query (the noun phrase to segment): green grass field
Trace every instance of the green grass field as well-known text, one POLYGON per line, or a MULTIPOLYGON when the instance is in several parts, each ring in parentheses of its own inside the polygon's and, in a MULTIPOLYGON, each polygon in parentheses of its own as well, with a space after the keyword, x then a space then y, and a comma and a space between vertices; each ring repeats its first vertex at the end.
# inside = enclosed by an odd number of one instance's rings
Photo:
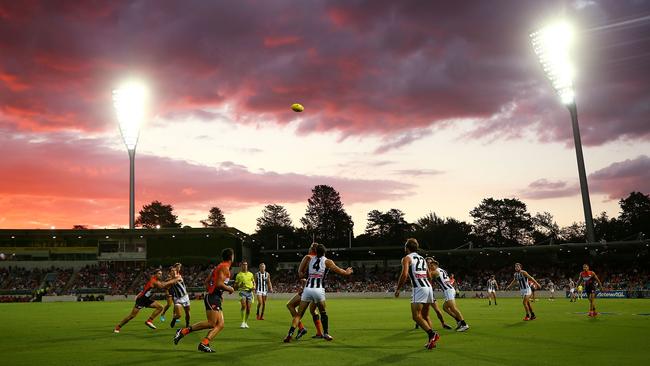
MULTIPOLYGON (((650 343, 650 316, 636 315, 650 312, 650 300, 598 300, 599 310, 605 313, 596 319, 590 319, 584 313, 588 303, 584 300, 575 304, 563 300, 552 302, 545 299, 534 304, 538 320, 522 322, 522 308, 518 299, 502 299, 497 307, 488 305, 486 300, 460 299, 459 304, 471 328, 466 334, 442 330, 438 348, 428 351, 423 348, 427 336, 420 330, 413 330, 408 299, 346 299, 328 300, 331 333, 336 339, 332 342, 311 339, 313 325, 310 318, 305 323, 311 332, 305 339, 289 344, 281 343, 289 324, 289 316, 281 300, 269 301, 265 321, 249 320, 250 330, 239 329, 239 305, 233 298, 225 302, 226 329, 211 343, 217 352, 210 355, 198 352, 196 346, 204 332, 190 334, 175 347, 172 343, 173 330, 156 319, 159 330, 149 330, 143 323, 149 313, 149 309, 124 327, 121 334, 112 334, 113 326, 131 310, 132 302, 0 304, 0 316, 3 332, 0 342, 0 353, 3 365, 175 365, 198 364, 206 361, 217 364, 258 365, 344 365, 423 364, 430 362, 446 365, 474 365, 479 364, 520 365, 586 364, 587 357, 593 365, 636 365, 646 362, 650 343)), ((194 320, 203 320, 205 316, 202 302, 194 301, 194 320)))

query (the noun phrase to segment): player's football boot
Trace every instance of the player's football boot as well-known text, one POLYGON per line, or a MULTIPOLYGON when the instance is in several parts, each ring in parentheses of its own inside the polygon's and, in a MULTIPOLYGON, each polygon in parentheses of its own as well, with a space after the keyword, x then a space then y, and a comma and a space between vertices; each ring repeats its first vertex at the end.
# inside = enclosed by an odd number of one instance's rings
POLYGON ((120 333, 120 329, 122 329, 118 326, 117 325, 114 329, 114 333, 120 333))
POLYGON ((321 334, 317 334, 313 336, 312 335, 312 339, 322 339, 323 337, 323 335, 321 334))
POLYGON ((297 334, 296 335, 295 339, 298 340, 303 337, 303 336, 307 334, 307 329, 305 328, 301 328, 303 329, 299 329, 297 334))
POLYGON ((157 327, 149 320, 147 320, 144 324, 151 329, 157 329, 157 327))
POLYGON ((446 324, 444 324, 441 326, 445 329, 450 330, 452 329, 452 327, 446 324))
POLYGON ((283 342, 286 343, 290 343, 292 338, 290 335, 288 335, 284 338, 283 342))
POLYGON ((332 341, 333 339, 333 337, 326 333, 325 332, 322 336, 323 339, 327 341, 332 341))
POLYGON ((199 351, 209 353, 213 353, 216 352, 212 349, 211 349, 209 345, 206 345, 202 343, 199 343, 198 348, 199 351))
POLYGON ((462 325, 457 331, 458 332, 464 332, 470 329, 469 325, 465 324, 466 325, 462 325))
POLYGON ((530 320, 535 320, 536 319, 536 315, 531 315, 530 320))
POLYGON ((166 319, 164 315, 162 315, 160 316, 160 320, 163 324, 164 323, 166 319))
POLYGON ((527 315, 526 315, 523 320, 525 321, 529 321, 530 319, 531 318, 527 315))
POLYGON ((426 345, 425 344, 425 348, 430 350, 431 349, 436 348, 437 344, 437 343, 440 338, 439 334, 436 332, 434 332, 434 336, 430 338, 426 345))
POLYGON ((173 342, 176 346, 179 342, 184 336, 182 332, 182 329, 178 329, 176 332, 174 337, 173 338, 173 342))

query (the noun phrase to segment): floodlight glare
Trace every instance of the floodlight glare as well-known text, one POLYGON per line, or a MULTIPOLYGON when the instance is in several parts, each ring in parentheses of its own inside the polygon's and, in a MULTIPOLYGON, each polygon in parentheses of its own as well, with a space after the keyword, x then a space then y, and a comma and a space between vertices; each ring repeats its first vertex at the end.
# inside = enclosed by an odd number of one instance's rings
POLYGON ((113 91, 113 100, 121 133, 125 144, 129 150, 135 150, 138 140, 140 128, 146 114, 148 97, 148 89, 141 83, 136 81, 132 81, 126 83, 119 88, 113 91))
POLYGON ((545 27, 530 35, 532 44, 535 52, 538 57, 547 76, 550 80, 554 88, 558 93, 563 104, 567 105, 573 103, 575 99, 575 93, 573 87, 573 82, 575 75, 575 70, 570 58, 570 53, 574 38, 574 33, 572 27, 565 21, 561 21, 545 27))
POLYGON ((129 228, 134 230, 135 214, 135 190, 134 186, 135 164, 135 151, 139 136, 140 127, 147 113, 149 94, 145 85, 136 81, 131 81, 122 85, 120 88, 113 90, 113 101, 116 112, 120 130, 124 142, 128 150, 130 163, 130 184, 129 207, 129 228))

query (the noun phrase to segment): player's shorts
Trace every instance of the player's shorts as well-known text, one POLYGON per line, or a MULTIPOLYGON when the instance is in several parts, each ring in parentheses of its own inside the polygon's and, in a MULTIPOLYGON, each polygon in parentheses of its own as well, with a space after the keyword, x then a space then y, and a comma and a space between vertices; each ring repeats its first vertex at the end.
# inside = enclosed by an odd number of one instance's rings
POLYGON ((205 309, 209 311, 222 311, 222 303, 223 299, 222 295, 222 291, 216 290, 212 293, 206 293, 204 297, 204 301, 205 309))
POLYGON ((553 289, 548 290, 552 293, 553 293, 556 291, 553 289))
POLYGON ((189 307, 190 305, 190 300, 188 295, 186 293, 186 295, 182 297, 177 299, 175 297, 174 302, 175 305, 180 305, 184 307, 189 307))
POLYGON ((256 295, 259 296, 267 296, 267 291, 256 291, 256 295))
POLYGON ((585 293, 588 295, 595 293, 595 286, 591 285, 587 285, 586 287, 585 285, 585 293))
POLYGON ((433 288, 429 287, 414 287, 412 294, 412 299, 411 303, 418 304, 422 303, 423 304, 431 304, 435 302, 433 288))
POLYGON ((250 302, 253 302, 253 296, 251 291, 240 291, 239 294, 241 298, 246 300, 250 302))
POLYGON ((135 307, 139 309, 146 308, 152 305, 154 302, 155 301, 150 298, 145 296, 140 296, 142 297, 137 297, 135 303, 135 307))
POLYGON ((493 289, 491 289, 486 291, 489 293, 495 293, 497 292, 493 289))
POLYGON ((326 300, 325 293, 325 289, 323 288, 304 288, 304 289, 301 296, 301 301, 309 302, 318 303, 324 302, 326 300))
POLYGON ((574 290, 573 288, 569 290, 572 295, 575 291, 575 288, 574 290))
POLYGON ((529 287, 520 290, 521 296, 528 296, 532 295, 533 290, 529 287))
POLYGON ((448 289, 443 291, 443 295, 445 300, 445 302, 451 300, 455 300, 456 291, 452 288, 453 289, 448 289))

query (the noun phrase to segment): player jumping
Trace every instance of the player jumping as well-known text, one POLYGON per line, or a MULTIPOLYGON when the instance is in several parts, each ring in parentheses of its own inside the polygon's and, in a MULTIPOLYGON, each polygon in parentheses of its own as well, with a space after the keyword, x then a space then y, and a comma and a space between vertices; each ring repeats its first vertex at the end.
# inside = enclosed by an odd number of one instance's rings
POLYGON ((595 281, 602 287, 602 282, 594 272, 590 270, 588 265, 584 263, 583 267, 583 271, 579 275, 578 285, 580 286, 583 282, 585 286, 585 292, 590 304, 588 317, 596 317, 597 313, 595 307, 595 302, 596 292, 595 281))
POLYGON ((325 257, 326 249, 324 245, 318 244, 316 248, 316 256, 305 255, 301 263, 299 269, 299 278, 307 277, 306 285, 303 291, 300 304, 296 315, 293 319, 292 324, 284 341, 286 343, 290 342, 296 329, 300 323, 301 319, 310 303, 315 303, 319 310, 323 326, 323 339, 330 341, 334 339, 329 335, 328 316, 326 312, 326 302, 324 284, 325 277, 330 270, 338 274, 348 276, 353 273, 352 267, 345 270, 338 267, 332 260, 325 257))
POLYGON ((526 315, 524 321, 532 320, 537 319, 533 311, 530 301, 532 293, 531 287, 528 281, 529 279, 535 285, 539 288, 541 287, 537 281, 525 271, 522 269, 522 265, 519 263, 515 263, 514 267, 515 269, 514 277, 510 284, 506 288, 507 291, 516 281, 519 285, 521 294, 523 298, 523 305, 525 309, 526 315))
POLYGON ((399 297, 401 289, 409 277, 412 287, 412 292, 411 309, 412 319, 428 334, 428 340, 425 346, 428 349, 433 349, 440 338, 439 334, 432 329, 432 324, 428 310, 429 306, 434 303, 433 289, 429 280, 430 275, 425 259, 417 253, 419 246, 417 240, 413 238, 408 238, 405 244, 405 251, 406 255, 402 258, 402 268, 395 292, 395 298, 399 297))
POLYGON ((222 261, 211 273, 206 279, 205 283, 207 291, 204 298, 204 303, 206 310, 207 321, 200 322, 185 328, 178 329, 173 339, 175 345, 185 336, 191 332, 205 329, 209 329, 207 334, 198 345, 198 350, 204 352, 210 353, 215 352, 208 343, 224 328, 224 320, 222 308, 223 296, 224 291, 230 294, 234 292, 233 288, 227 284, 230 277, 230 268, 234 259, 234 252, 231 248, 223 249, 222 256, 222 261))
MULTIPOLYGON (((300 304, 304 287, 306 283, 306 279, 302 278, 300 280, 300 290, 287 302, 286 306, 290 313, 292 318, 293 319, 298 313, 297 309, 300 304)), ((322 323, 319 315, 316 311, 317 307, 315 303, 311 303, 309 308, 316 330, 316 334, 311 338, 323 338, 322 323)), ((299 322, 298 327, 298 332, 295 337, 296 341, 308 333, 302 322, 299 322)), ((316 256, 316 251, 317 243, 312 243, 309 249, 308 256, 312 257, 316 256)))
POLYGON ((154 288, 165 289, 179 281, 179 278, 174 278, 165 282, 160 282, 163 274, 161 269, 156 269, 153 274, 140 293, 136 297, 135 304, 130 314, 121 321, 114 329, 114 333, 120 333, 122 327, 138 315, 139 311, 143 308, 154 308, 154 310, 150 317, 145 322, 146 326, 152 329, 156 329, 156 327, 153 323, 153 320, 163 311, 163 306, 156 301, 152 299, 154 288))

